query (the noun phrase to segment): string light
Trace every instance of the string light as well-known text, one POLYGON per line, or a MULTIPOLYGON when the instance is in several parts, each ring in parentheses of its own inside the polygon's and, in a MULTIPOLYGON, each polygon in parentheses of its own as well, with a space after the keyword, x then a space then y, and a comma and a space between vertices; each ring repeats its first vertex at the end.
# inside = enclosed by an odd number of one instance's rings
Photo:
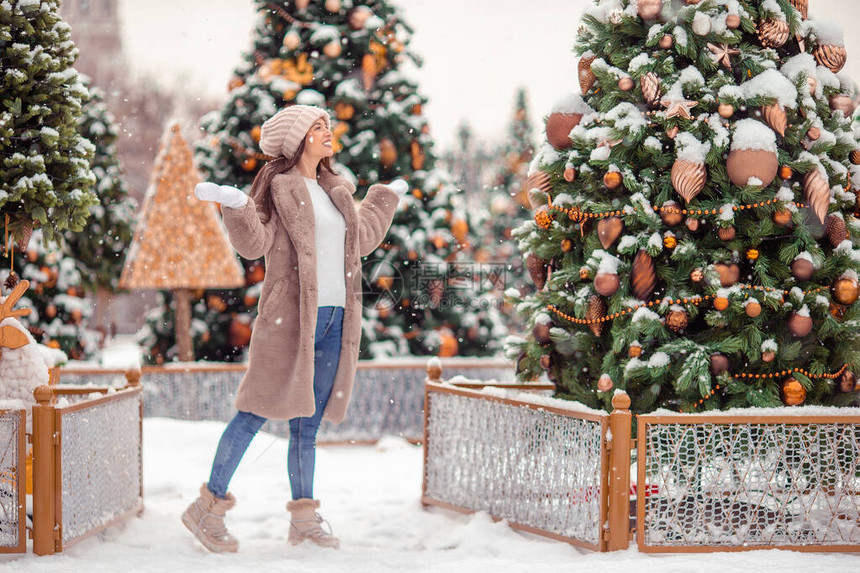
MULTIPOLYGON (((589 219, 599 219, 628 214, 628 208, 637 213, 641 209, 633 206, 624 209, 597 213, 588 213, 584 212, 578 207, 566 208, 553 205, 551 197, 548 197, 548 206, 549 210, 564 213, 574 222, 579 222, 589 219)), ((654 212, 701 216, 710 215, 721 215, 724 209, 681 209, 677 207, 669 206, 652 206, 654 212)), ((740 211, 762 207, 782 202, 774 198, 769 200, 746 205, 732 206, 732 211, 740 211)), ((803 203, 797 202, 790 202, 798 208, 803 208, 807 206, 803 203)))
MULTIPOLYGON (((779 372, 764 374, 754 374, 742 373, 732 375, 732 379, 769 379, 783 377, 798 372, 811 379, 835 379, 842 375, 849 365, 846 362, 839 371, 834 374, 812 374, 802 368, 797 367, 779 372)), ((718 383, 706 396, 700 399, 693 406, 694 410, 706 401, 715 395, 716 391, 720 389, 720 385, 718 383)))
MULTIPOLYGON (((641 308, 656 306, 665 303, 670 305, 677 304, 692 304, 696 306, 703 302, 717 297, 714 295, 706 295, 702 296, 696 295, 697 296, 674 299, 659 299, 628 308, 622 311, 593 320, 576 318, 561 311, 554 305, 547 305, 547 309, 568 321, 575 324, 587 325, 604 322, 624 316, 641 308)), ((757 290, 767 292, 780 292, 785 295, 789 295, 791 291, 769 287, 745 284, 741 286, 741 290, 757 290)), ((803 292, 803 295, 814 294, 827 290, 827 287, 818 287, 818 288, 803 292)))

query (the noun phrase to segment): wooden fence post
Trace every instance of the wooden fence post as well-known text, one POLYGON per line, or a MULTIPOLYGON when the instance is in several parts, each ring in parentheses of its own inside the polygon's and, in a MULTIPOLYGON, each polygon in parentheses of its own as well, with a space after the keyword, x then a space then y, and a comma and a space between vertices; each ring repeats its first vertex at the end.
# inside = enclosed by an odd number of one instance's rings
MULTIPOLYGON (((139 409, 139 435, 140 451, 139 449, 140 459, 138 460, 139 470, 139 474, 141 477, 139 495, 143 500, 144 492, 142 459, 143 455, 143 430, 144 408, 143 401, 141 399, 139 409)), ((132 367, 126 371, 125 376, 127 383, 125 388, 136 388, 141 387, 141 379, 142 373, 140 367, 132 367)), ((137 516, 142 515, 143 510, 142 506, 137 516)))
POLYGON ((632 420, 632 415, 629 410, 631 402, 630 397, 624 392, 619 392, 614 395, 612 400, 613 410, 610 416, 610 430, 611 434, 609 474, 608 478, 609 500, 608 515, 609 537, 607 545, 607 551, 622 550, 627 549, 629 545, 630 526, 629 522, 630 514, 629 502, 630 496, 630 467, 631 457, 630 452, 632 420))
POLYGON ((33 550, 36 555, 54 554, 56 550, 55 536, 56 516, 54 484, 55 476, 55 410, 52 404, 53 392, 49 385, 41 385, 34 390, 34 396, 38 404, 32 407, 33 455, 33 550))

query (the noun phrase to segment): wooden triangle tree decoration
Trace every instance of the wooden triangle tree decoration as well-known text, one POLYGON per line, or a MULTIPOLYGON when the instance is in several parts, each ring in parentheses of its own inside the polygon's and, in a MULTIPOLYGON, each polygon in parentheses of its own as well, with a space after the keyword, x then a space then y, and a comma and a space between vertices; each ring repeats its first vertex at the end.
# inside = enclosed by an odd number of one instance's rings
POLYGON ((119 288, 173 290, 176 300, 176 333, 181 361, 193 360, 190 332, 190 290, 215 288, 226 289, 245 286, 244 272, 233 250, 214 204, 198 200, 193 194, 194 186, 202 180, 194 163, 191 149, 183 137, 178 124, 174 124, 165 132, 155 163, 152 176, 119 283, 119 288))

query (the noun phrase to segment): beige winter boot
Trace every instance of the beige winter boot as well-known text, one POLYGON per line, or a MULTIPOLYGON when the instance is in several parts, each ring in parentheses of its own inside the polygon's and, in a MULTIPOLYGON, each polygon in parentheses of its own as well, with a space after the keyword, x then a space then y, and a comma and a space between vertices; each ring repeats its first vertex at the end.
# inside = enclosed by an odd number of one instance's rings
POLYGON ((339 541, 332 533, 329 525, 316 511, 320 506, 320 501, 304 498, 288 502, 287 509, 291 514, 291 520, 288 540, 293 546, 308 540, 322 547, 339 548, 339 541), (324 530, 322 526, 324 522, 329 530, 324 530))
POLYGON ((186 510, 182 516, 182 522, 197 538, 207 549, 213 552, 236 552, 238 548, 238 541, 228 532, 224 523, 224 516, 226 511, 234 507, 236 501, 234 496, 228 492, 225 499, 216 498, 209 490, 205 482, 200 488, 200 495, 186 510))

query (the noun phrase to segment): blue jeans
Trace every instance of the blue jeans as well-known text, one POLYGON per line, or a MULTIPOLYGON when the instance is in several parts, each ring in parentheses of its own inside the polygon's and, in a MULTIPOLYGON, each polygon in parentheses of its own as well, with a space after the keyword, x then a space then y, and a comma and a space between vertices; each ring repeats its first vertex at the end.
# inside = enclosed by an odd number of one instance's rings
MULTIPOLYGON (((293 499, 313 498, 313 483, 315 462, 316 436, 323 414, 331 393, 339 362, 342 335, 343 307, 319 307, 315 337, 314 380, 315 413, 309 417, 289 419, 290 435, 288 454, 288 469, 293 499)), ((253 438, 267 419, 249 412, 238 411, 223 433, 217 449, 207 488, 217 497, 225 498, 230 481, 240 461, 253 438)))

